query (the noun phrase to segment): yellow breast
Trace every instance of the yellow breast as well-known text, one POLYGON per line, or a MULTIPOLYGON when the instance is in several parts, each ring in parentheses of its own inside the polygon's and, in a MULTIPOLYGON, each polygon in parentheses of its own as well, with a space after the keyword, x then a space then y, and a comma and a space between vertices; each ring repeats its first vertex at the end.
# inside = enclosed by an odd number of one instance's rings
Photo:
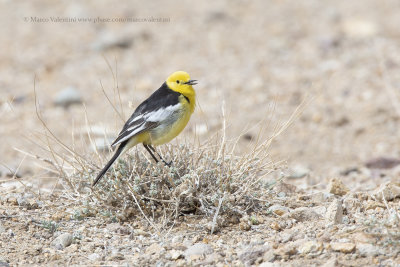
MULTIPOLYGON (((192 112, 192 108, 186 99, 181 95, 179 99, 182 107, 179 113, 176 118, 170 121, 166 121, 166 123, 161 125, 150 131, 149 138, 149 144, 155 145, 159 145, 164 144, 169 142, 178 135, 179 135, 186 126, 190 119, 192 112)), ((143 142, 146 143, 148 142, 143 142)))

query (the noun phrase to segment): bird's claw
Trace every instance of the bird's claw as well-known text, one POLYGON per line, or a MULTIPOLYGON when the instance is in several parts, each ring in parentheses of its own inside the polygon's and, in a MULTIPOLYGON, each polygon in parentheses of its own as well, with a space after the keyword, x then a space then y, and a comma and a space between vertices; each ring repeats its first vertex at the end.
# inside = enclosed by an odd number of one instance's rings
POLYGON ((172 161, 168 162, 167 162, 164 160, 163 159, 164 164, 169 167, 171 167, 172 163, 172 161))

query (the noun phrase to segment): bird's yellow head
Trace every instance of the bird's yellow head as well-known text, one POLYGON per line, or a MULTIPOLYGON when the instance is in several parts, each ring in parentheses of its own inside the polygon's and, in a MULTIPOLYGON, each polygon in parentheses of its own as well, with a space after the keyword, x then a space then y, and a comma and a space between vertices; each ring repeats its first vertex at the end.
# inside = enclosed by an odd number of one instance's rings
POLYGON ((194 109, 195 103, 195 92, 192 86, 193 85, 197 84, 197 80, 191 80, 189 74, 183 71, 176 71, 167 78, 166 83, 169 88, 175 91, 180 93, 186 97, 189 98, 190 102, 191 108, 194 109))
POLYGON ((181 93, 186 96, 193 95, 195 94, 194 90, 192 86, 193 85, 197 84, 196 80, 191 80, 189 74, 183 71, 176 71, 167 78, 166 82, 169 88, 180 93, 181 93))

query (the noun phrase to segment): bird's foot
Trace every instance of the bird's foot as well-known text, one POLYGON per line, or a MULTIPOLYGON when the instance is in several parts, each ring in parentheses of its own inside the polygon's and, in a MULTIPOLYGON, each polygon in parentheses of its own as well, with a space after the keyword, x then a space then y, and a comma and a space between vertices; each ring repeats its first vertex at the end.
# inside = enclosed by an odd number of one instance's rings
POLYGON ((167 162, 164 160, 162 160, 166 166, 171 167, 172 163, 172 161, 168 162, 167 162))

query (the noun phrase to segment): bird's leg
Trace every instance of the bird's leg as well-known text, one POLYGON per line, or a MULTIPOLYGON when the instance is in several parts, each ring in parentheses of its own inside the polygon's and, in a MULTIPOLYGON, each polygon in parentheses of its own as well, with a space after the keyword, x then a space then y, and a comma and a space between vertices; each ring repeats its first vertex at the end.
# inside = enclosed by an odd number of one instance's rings
POLYGON ((157 164, 159 161, 158 159, 157 159, 149 148, 149 145, 147 145, 143 144, 143 145, 150 154, 157 164))
POLYGON ((155 149, 155 148, 150 145, 146 145, 154 152, 155 152, 164 163, 165 165, 170 166, 171 166, 172 161, 171 160, 168 164, 161 156, 155 149))

